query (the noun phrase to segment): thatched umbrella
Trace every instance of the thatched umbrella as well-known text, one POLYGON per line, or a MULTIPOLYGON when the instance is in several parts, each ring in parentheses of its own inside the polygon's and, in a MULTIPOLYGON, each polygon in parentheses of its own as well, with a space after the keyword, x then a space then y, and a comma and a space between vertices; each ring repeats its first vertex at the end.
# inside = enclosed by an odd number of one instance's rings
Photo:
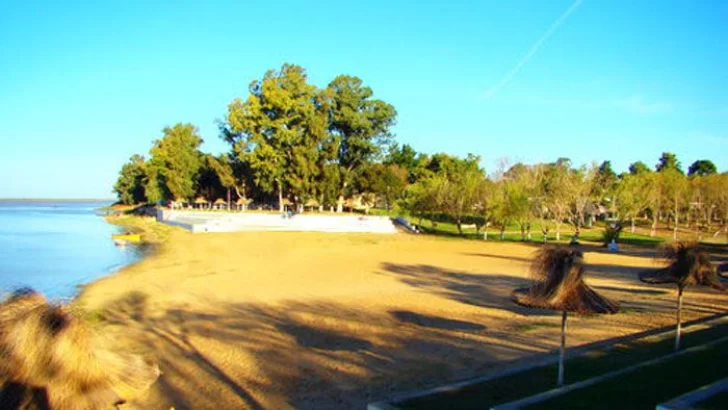
POLYGON ((0 408, 77 409, 89 409, 106 408, 123 403, 126 396, 137 393, 149 387, 159 376, 158 367, 144 362, 139 356, 124 356, 114 351, 108 342, 91 329, 79 312, 68 306, 48 303, 41 295, 28 289, 17 292, 0 303, 0 408))
POLYGON ((199 205, 206 204, 209 202, 208 200, 203 197, 199 197, 195 199, 194 203, 199 206, 199 205))
POLYGON ((218 209, 222 206, 220 205, 226 205, 227 203, 224 199, 220 198, 219 198, 215 200, 214 205, 216 205, 218 209))
POLYGON ((677 321, 675 345, 675 350, 680 349, 681 335, 681 316, 683 291, 688 286, 706 286, 723 291, 725 287, 720 281, 718 274, 710 261, 710 256, 695 243, 674 242, 663 247, 663 257, 669 265, 665 268, 651 271, 645 271, 639 274, 639 279, 646 283, 657 284, 674 283, 678 288, 677 312, 676 317, 677 321))
POLYGON ((587 314, 613 314, 619 310, 619 304, 601 296, 583 282, 584 266, 582 251, 558 245, 557 247, 543 247, 537 253, 531 265, 532 286, 528 288, 522 288, 514 290, 511 295, 514 302, 524 306, 558 311, 562 311, 561 340, 558 374, 558 385, 562 386, 564 382, 564 370, 566 322, 568 312, 587 314))
POLYGON ((239 198, 235 203, 238 208, 246 206, 252 201, 246 198, 239 198))

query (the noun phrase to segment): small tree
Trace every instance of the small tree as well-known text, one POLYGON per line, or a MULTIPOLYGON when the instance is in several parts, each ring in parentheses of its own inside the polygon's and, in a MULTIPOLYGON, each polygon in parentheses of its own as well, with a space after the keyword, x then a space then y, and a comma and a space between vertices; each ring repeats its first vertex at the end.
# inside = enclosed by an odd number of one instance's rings
POLYGON ((647 271, 640 274, 640 280, 647 283, 654 284, 675 283, 678 289, 677 310, 677 320, 675 346, 675 350, 679 350, 681 341, 681 316, 683 291, 688 286, 706 286, 723 291, 725 287, 720 283, 715 269, 710 261, 709 255, 699 247, 697 243, 675 242, 663 247, 663 257, 669 265, 665 268, 655 271, 647 271))
POLYGON ((564 365, 566 338, 567 312, 586 313, 613 314, 619 310, 619 304, 603 297, 586 285, 583 280, 584 272, 583 255, 581 251, 563 246, 553 247, 547 246, 540 249, 536 254, 531 266, 532 287, 513 290, 512 300, 519 305, 562 312, 561 339, 557 384, 561 387, 564 383, 564 365))

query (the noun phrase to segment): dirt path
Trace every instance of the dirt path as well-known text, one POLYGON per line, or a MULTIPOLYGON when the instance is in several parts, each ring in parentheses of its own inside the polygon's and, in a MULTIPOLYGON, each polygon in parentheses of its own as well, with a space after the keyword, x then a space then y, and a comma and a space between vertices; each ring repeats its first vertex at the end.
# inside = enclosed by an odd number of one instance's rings
MULTIPOLYGON (((396 393, 474 376, 513 360, 557 347, 560 321, 555 313, 522 308, 510 303, 509 294, 514 288, 527 285, 527 268, 534 246, 510 243, 452 240, 403 235, 380 235, 285 233, 192 234, 175 230, 158 253, 116 275, 89 286, 80 299, 87 308, 103 312, 105 328, 124 345, 159 360, 163 375, 150 392, 132 402, 130 408, 151 409, 208 409, 231 408, 270 409, 337 409, 364 408, 367 402, 383 399, 396 393)), ((624 313, 605 317, 576 318, 571 321, 568 339, 572 346, 673 323, 675 293, 671 287, 650 287, 637 282, 636 272, 655 265, 648 251, 630 250, 618 255, 605 253, 587 248, 588 283, 606 295, 621 301, 624 313)), ((689 290, 685 298, 686 321, 727 310, 728 297, 709 291, 689 290)))

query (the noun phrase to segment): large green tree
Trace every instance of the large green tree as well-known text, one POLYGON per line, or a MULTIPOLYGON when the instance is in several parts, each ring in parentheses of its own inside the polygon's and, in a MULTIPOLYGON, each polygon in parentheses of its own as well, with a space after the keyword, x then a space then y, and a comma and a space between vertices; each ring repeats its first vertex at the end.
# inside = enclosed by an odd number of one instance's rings
POLYGON ((140 203, 146 201, 144 186, 144 181, 146 176, 145 169, 145 160, 143 156, 135 154, 122 166, 119 177, 113 188, 118 197, 120 202, 127 205, 140 203))
POLYGON ((347 189, 359 173, 364 170, 365 165, 381 154, 382 150, 392 137, 390 128, 394 125, 396 117, 396 111, 393 106, 381 100, 374 99, 372 89, 364 85, 360 78, 346 75, 342 75, 335 78, 328 86, 326 95, 330 98, 328 128, 338 148, 337 162, 340 168, 340 178, 341 188, 339 200, 337 206, 340 212, 343 205, 343 197, 348 193, 347 189))
POLYGON ((196 127, 191 124, 183 124, 179 123, 171 127, 165 127, 163 131, 164 137, 156 141, 150 152, 151 157, 147 166, 147 179, 145 188, 148 201, 153 202, 165 200, 187 199, 195 194, 195 182, 202 163, 202 155, 198 148, 203 142, 196 127))
POLYGON ((269 70, 262 79, 251 83, 247 100, 236 99, 228 106, 228 125, 230 132, 225 134, 238 158, 249 166, 256 184, 265 192, 277 191, 279 205, 282 209, 284 195, 302 202, 316 194, 316 186, 321 169, 320 151, 328 151, 325 146, 328 142, 327 122, 328 105, 326 96, 309 83, 304 69, 298 65, 284 64, 279 71, 269 70))

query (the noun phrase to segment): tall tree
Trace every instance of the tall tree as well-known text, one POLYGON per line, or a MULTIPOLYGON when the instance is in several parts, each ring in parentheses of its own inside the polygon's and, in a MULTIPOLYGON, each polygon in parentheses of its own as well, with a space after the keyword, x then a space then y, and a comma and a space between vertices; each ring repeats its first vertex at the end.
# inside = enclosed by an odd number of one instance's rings
POLYGON ((703 176, 715 174, 717 173, 717 169, 715 165, 712 161, 708 160, 698 160, 691 164, 688 170, 688 176, 695 176, 693 175, 703 176))
POLYGON ((143 156, 135 154, 122 167, 119 177, 113 188, 118 197, 120 202, 127 205, 140 203, 145 201, 144 181, 146 176, 145 165, 145 160, 143 156))
POLYGON ((585 215, 588 206, 594 195, 592 195, 596 173, 596 168, 584 166, 579 169, 572 171, 566 181, 565 189, 570 201, 571 220, 577 229, 585 223, 585 215))
POLYGON ((682 174, 684 174, 681 168, 681 165, 674 153, 667 152, 663 152, 656 166, 656 171, 660 172, 668 170, 674 170, 682 174))
POLYGON ((647 191, 647 179, 645 176, 650 174, 641 174, 635 175, 631 174, 625 174, 615 189, 614 202, 620 221, 630 220, 631 230, 633 234, 635 230, 635 220, 639 215, 648 206, 648 198, 645 194, 647 191))
POLYGON ((284 64, 280 71, 269 70, 262 79, 251 83, 247 100, 236 99, 228 107, 228 125, 230 132, 224 135, 241 161, 248 164, 255 178, 255 183, 265 192, 277 191, 279 207, 282 208, 284 194, 302 200, 315 194, 315 187, 319 169, 319 151, 326 144, 328 135, 326 131, 328 106, 324 95, 307 82, 305 70, 297 65, 284 64))
POLYGON ((678 224, 680 220, 681 212, 688 198, 687 192, 688 186, 685 176, 677 170, 672 168, 664 170, 660 174, 663 186, 662 191, 664 197, 664 204, 666 205, 668 214, 672 216, 673 224, 673 239, 677 241, 678 224))
POLYGON ((363 170, 364 165, 380 154, 384 146, 388 143, 392 136, 390 129, 395 123, 396 111, 393 106, 381 100, 372 98, 373 92, 371 88, 364 86, 362 80, 357 77, 339 75, 328 86, 327 95, 331 98, 328 129, 334 137, 338 147, 338 162, 341 174, 341 190, 338 205, 338 212, 343 205, 343 199, 347 189, 357 174, 363 170))
POLYGON ((201 154, 199 150, 202 140, 195 125, 178 123, 172 127, 165 127, 163 131, 164 136, 155 142, 153 147, 150 151, 151 157, 147 167, 147 182, 145 187, 148 200, 154 202, 161 200, 170 200, 190 198, 195 192, 195 182, 202 163, 201 154))
POLYGON ((617 175, 613 170, 610 161, 604 161, 597 167, 594 184, 594 193, 598 201, 610 200, 618 181, 617 175))
POLYGON ((561 228, 569 216, 571 207, 570 202, 573 196, 571 192, 575 185, 569 182, 573 176, 573 171, 570 169, 569 162, 562 161, 546 165, 541 187, 544 204, 550 213, 554 223, 555 227, 556 240, 560 240, 561 228))

